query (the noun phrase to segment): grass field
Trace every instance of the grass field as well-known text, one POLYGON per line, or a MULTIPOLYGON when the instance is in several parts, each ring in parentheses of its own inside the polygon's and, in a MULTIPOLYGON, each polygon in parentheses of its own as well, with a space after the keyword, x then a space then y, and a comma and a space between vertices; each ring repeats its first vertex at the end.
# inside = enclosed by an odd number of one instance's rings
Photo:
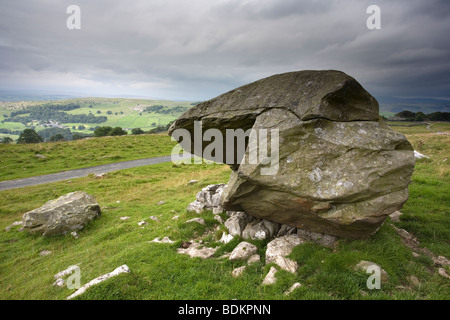
MULTIPOLYGON (((417 160, 410 190, 410 198, 402 210, 401 222, 393 222, 388 219, 376 235, 364 240, 339 240, 337 248, 331 249, 310 243, 297 246, 289 256, 301 266, 295 275, 279 269, 276 285, 262 287, 261 282, 273 264, 266 265, 263 259, 267 241, 252 241, 259 249, 263 261, 248 266, 243 275, 233 279, 231 271, 246 263, 219 258, 226 252, 230 252, 241 240, 236 238, 226 245, 217 242, 225 229, 207 212, 200 215, 186 212, 186 206, 194 200, 198 191, 209 184, 227 182, 231 170, 225 165, 194 165, 174 166, 168 163, 113 172, 102 179, 93 176, 50 184, 0 192, 0 299, 65 299, 73 290, 53 286, 54 275, 72 265, 78 265, 81 270, 81 285, 124 264, 132 271, 106 281, 90 289, 78 299, 316 299, 450 299, 450 281, 439 275, 430 258, 424 255, 414 256, 409 248, 404 245, 392 226, 403 228, 415 235, 421 243, 435 254, 450 257, 450 137, 428 130, 424 133, 417 127, 395 127, 399 131, 404 130, 415 149, 432 158, 417 160), (3 230, 22 217, 23 213, 43 205, 47 201, 76 190, 82 190, 94 195, 102 208, 102 215, 80 231, 78 240, 69 235, 44 238, 17 231, 17 226, 8 231, 3 230), (359 260, 369 260, 378 263, 389 275, 389 280, 378 290, 369 290, 366 286, 367 274, 352 269, 359 260), (216 254, 210 259, 192 259, 175 251, 185 240, 204 238, 204 245, 218 247, 216 254), (155 238, 166 236, 177 242, 173 244, 148 243, 155 238), (296 281, 303 285, 287 297, 282 293, 296 281), (194 217, 203 217, 206 221, 205 225, 183 222, 194 217), (44 250, 49 250, 53 253, 45 257, 38 254, 44 250), (137 223, 143 219, 149 223, 141 228, 137 223), (187 184, 192 179, 199 180, 197 184, 187 184), (121 221, 122 216, 130 216, 129 220, 121 221), (156 216, 159 221, 150 220, 149 216, 156 216), (411 281, 411 276, 418 278, 418 283, 411 281)), ((439 125, 439 131, 450 132, 450 125, 439 125)), ((127 145, 132 137, 121 137, 127 145)), ((64 143, 57 147, 62 149, 71 143, 64 143)))
POLYGON ((71 169, 75 169, 117 162, 170 155, 175 144, 165 132, 161 134, 143 135, 134 135, 119 137, 105 137, 64 142, 32 144, 28 145, 20 144, 0 144, 0 151, 2 155, 0 159, 0 181, 34 176, 59 172, 71 169))
MULTIPOLYGON (((163 105, 167 107, 183 106, 184 107, 192 107, 191 102, 179 101, 156 100, 113 98, 78 98, 66 100, 50 101, 4 102, 0 103, 0 127, 13 130, 22 130, 26 128, 22 123, 8 122, 1 123, 5 119, 5 115, 10 115, 12 110, 19 109, 30 106, 46 104, 64 104, 73 103, 78 104, 82 107, 66 112, 70 114, 87 114, 91 113, 97 116, 107 116, 108 120, 106 122, 98 124, 74 123, 64 123, 73 133, 77 132, 84 133, 92 133, 91 129, 100 126, 122 127, 130 132, 132 128, 140 128, 147 131, 161 125, 165 125, 178 117, 182 113, 172 113, 166 114, 151 112, 144 112, 145 107, 156 105, 163 105), (84 130, 77 129, 81 125, 85 126, 84 130), (72 129, 75 125, 76 129, 72 129)), ((45 128, 43 126, 37 125, 36 132, 45 128)), ((18 135, 6 135, 16 140, 18 135)))

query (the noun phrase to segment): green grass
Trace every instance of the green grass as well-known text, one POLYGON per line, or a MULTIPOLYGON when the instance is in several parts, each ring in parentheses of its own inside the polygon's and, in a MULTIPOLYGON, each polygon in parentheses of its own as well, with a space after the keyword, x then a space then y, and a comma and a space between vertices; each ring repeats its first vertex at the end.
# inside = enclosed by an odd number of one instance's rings
POLYGON ((340 240, 336 248, 332 249, 309 243, 297 246, 289 256, 300 264, 296 275, 278 270, 276 285, 262 287, 261 282, 273 264, 265 265, 264 257, 267 241, 253 241, 263 258, 261 262, 247 267, 243 275, 236 279, 231 276, 232 269, 246 264, 240 261, 231 261, 218 257, 234 248, 241 240, 237 238, 225 245, 218 242, 224 227, 215 220, 209 211, 202 214, 187 213, 185 209, 200 189, 209 184, 227 182, 231 171, 224 165, 190 165, 174 166, 169 163, 124 170, 108 174, 104 179, 97 179, 93 176, 50 184, 0 192, 0 299, 64 299, 74 291, 53 286, 53 275, 75 263, 81 267, 81 285, 126 263, 132 272, 106 281, 90 289, 78 299, 337 299, 450 299, 449 280, 437 275, 430 259, 425 256, 414 257, 410 249, 404 246, 391 224, 413 233, 422 244, 436 254, 450 257, 450 200, 449 171, 450 165, 449 155, 450 136, 415 133, 406 135, 417 150, 432 157, 417 162, 410 190, 410 198, 402 210, 400 222, 387 221, 374 236, 363 240, 340 240), (43 205, 47 201, 76 190, 83 190, 95 196, 102 208, 102 215, 79 232, 79 240, 69 235, 46 238, 17 231, 18 226, 7 232, 3 229, 21 218, 23 213, 43 205), (367 273, 354 271, 353 267, 360 259, 377 262, 389 275, 389 280, 378 290, 369 290, 366 285, 367 273), (219 248, 214 257, 206 260, 190 258, 175 251, 186 240, 203 238, 206 245, 219 248), (177 242, 173 244, 148 243, 155 238, 166 236, 177 242), (283 293, 295 282, 300 282, 303 286, 287 297, 283 293), (206 219, 205 225, 183 223, 194 216, 206 219), (420 284, 417 288, 408 280, 410 276, 418 277, 420 284), (54 253, 46 257, 38 254, 44 249, 54 253), (142 228, 136 224, 145 218, 149 223, 142 228), (200 182, 192 185, 186 183, 194 179, 200 182), (156 216, 160 222, 152 221, 149 216, 156 216), (123 216, 129 216, 128 221, 119 220, 123 216), (178 220, 171 219, 175 214, 179 216, 178 220), (161 205, 156 204, 162 200, 166 202, 161 205))
POLYGON ((10 145, 0 144, 0 151, 2 155, 0 159, 0 180, 9 180, 53 173, 67 170, 123 161, 148 158, 166 155, 170 155, 175 144, 167 134, 157 134, 153 135, 138 135, 118 137, 107 137, 87 139, 65 142, 32 144, 26 145, 8 144, 10 145), (45 158, 38 156, 42 154, 45 158))

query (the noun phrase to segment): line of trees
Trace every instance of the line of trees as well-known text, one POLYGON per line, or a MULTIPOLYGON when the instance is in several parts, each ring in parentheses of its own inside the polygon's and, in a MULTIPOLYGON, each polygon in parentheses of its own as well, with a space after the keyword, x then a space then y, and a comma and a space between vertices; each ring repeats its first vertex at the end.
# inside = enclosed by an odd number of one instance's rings
MULTIPOLYGON (((22 131, 21 132, 17 143, 21 144, 24 143, 30 143, 53 142, 62 141, 77 140, 89 137, 121 136, 129 134, 128 132, 120 127, 98 126, 95 129, 93 134, 76 133, 72 133, 70 129, 66 128, 47 128, 36 132, 33 128, 28 128, 22 131)), ((171 122, 164 126, 159 126, 146 132, 140 128, 134 128, 130 131, 132 135, 138 135, 148 133, 166 132, 172 123, 171 122)), ((1 143, 11 143, 14 141, 9 137, 4 137, 1 141, 1 143)))
POLYGON ((11 112, 10 117, 4 119, 5 122, 18 122, 26 125, 26 124, 35 120, 41 121, 43 123, 47 123, 50 121, 54 121, 60 123, 102 123, 107 121, 107 116, 96 116, 91 113, 87 114, 69 114, 65 111, 73 110, 80 107, 79 105, 70 104, 68 105, 45 105, 35 106, 11 112))
POLYGON ((188 107, 180 106, 171 107, 160 105, 155 105, 147 107, 144 110, 144 112, 152 112, 160 114, 161 114, 182 113, 189 109, 188 107))
POLYGON ((397 117, 402 118, 406 121, 450 121, 450 112, 436 112, 428 114, 418 111, 420 112, 414 112, 407 110, 405 110, 394 115, 397 117))

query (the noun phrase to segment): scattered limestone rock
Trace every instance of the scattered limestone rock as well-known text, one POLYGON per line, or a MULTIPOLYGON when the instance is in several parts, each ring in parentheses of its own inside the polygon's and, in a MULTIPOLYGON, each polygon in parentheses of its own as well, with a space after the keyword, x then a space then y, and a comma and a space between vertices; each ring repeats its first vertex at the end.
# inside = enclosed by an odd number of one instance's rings
POLYGON ((288 224, 285 224, 281 225, 280 229, 277 234, 276 236, 279 237, 286 235, 287 235, 298 232, 297 231, 297 228, 292 226, 286 225, 288 224))
POLYGON ((186 248, 178 248, 177 251, 178 253, 183 254, 189 255, 192 259, 198 257, 204 259, 209 258, 214 255, 215 252, 217 248, 210 248, 203 246, 199 243, 193 242, 186 248))
POLYGON ((235 268, 232 272, 232 276, 235 278, 236 278, 242 275, 246 268, 246 266, 240 266, 242 267, 235 268))
POLYGON ((276 256, 275 263, 276 264, 282 269, 286 271, 294 274, 297 272, 298 268, 298 264, 297 262, 283 256, 276 256))
POLYGON ((176 242, 174 241, 173 241, 168 237, 164 237, 162 240, 158 237, 156 238, 151 241, 148 242, 153 243, 159 243, 172 244, 176 242))
POLYGON ((271 285, 276 283, 276 278, 275 276, 277 272, 277 270, 276 268, 272 266, 269 271, 267 275, 265 277, 262 283, 262 285, 271 285))
POLYGON ((428 249, 424 247, 420 247, 420 242, 410 233, 404 229, 398 228, 393 225, 392 226, 397 233, 402 239, 403 244, 410 248, 415 254, 421 253, 431 258, 436 266, 450 266, 450 260, 443 256, 437 256, 428 249))
POLYGON ((430 157, 422 154, 415 150, 414 151, 414 157, 416 160, 423 159, 423 158, 430 159, 430 157))
POLYGON ((217 214, 214 216, 214 219, 220 223, 220 224, 224 224, 224 222, 221 216, 217 214))
POLYGON ((337 237, 330 235, 315 232, 302 229, 297 229, 297 234, 305 241, 313 242, 326 247, 332 248, 336 245, 337 237))
POLYGON ((205 204, 200 202, 201 201, 196 200, 195 201, 189 204, 186 210, 189 212, 195 212, 198 214, 199 214, 204 211, 206 207, 205 204))
POLYGON ((407 278, 407 279, 410 284, 414 287, 416 288, 420 287, 420 282, 418 278, 412 275, 407 278))
POLYGON ((55 286, 62 287, 64 286, 66 282, 63 278, 67 276, 72 274, 74 271, 79 270, 79 267, 76 265, 71 265, 66 269, 62 271, 61 271, 55 275, 54 276, 54 277, 56 281, 52 284, 55 286))
POLYGON ((21 225, 19 226, 23 225, 23 221, 16 221, 14 222, 9 226, 5 228, 5 231, 7 231, 11 230, 12 227, 18 226, 21 225))
POLYGON ((242 237, 245 239, 259 240, 263 240, 271 238, 278 233, 280 228, 280 224, 263 219, 256 219, 247 224, 245 228, 242 233, 242 237))
POLYGON ((189 220, 188 220, 184 223, 198 223, 204 225, 205 225, 206 222, 205 221, 203 218, 194 218, 189 220))
POLYGON ((439 269, 438 267, 438 274, 443 277, 449 279, 450 279, 450 277, 447 273, 445 269, 440 267, 439 269))
POLYGON ((187 210, 189 212, 193 212, 200 213, 206 210, 212 210, 214 214, 218 214, 223 212, 223 209, 221 205, 221 199, 223 191, 227 184, 217 184, 215 185, 209 185, 201 190, 201 191, 197 193, 196 200, 188 205, 187 210))
POLYGON ((298 234, 290 234, 277 238, 273 240, 267 244, 266 257, 266 264, 271 263, 271 262, 276 263, 277 256, 285 257, 290 254, 293 248, 298 245, 305 243, 298 234))
POLYGON ((226 234, 225 231, 222 235, 221 239, 218 241, 225 244, 230 242, 234 237, 230 234, 226 234))
POLYGON ((100 173, 98 174, 93 175, 96 176, 94 177, 100 179, 106 177, 107 175, 107 173, 100 173))
POLYGON ((302 285, 299 283, 297 282, 293 284, 289 289, 284 292, 284 295, 288 295, 292 293, 295 290, 301 287, 302 285))
POLYGON ((159 222, 159 219, 155 216, 151 216, 148 218, 154 221, 159 222))
POLYGON ((87 223, 96 218, 101 214, 100 207, 93 196, 81 191, 76 191, 60 197, 58 199, 49 201, 40 208, 25 213, 22 220, 24 228, 28 232, 33 234, 37 233, 45 236, 49 236, 63 234, 69 232, 81 230, 87 223))
POLYGON ((236 246, 231 253, 229 260, 246 260, 256 253, 258 249, 257 248, 256 246, 250 243, 243 241, 236 246))
POLYGON ((138 226, 143 227, 141 226, 146 225, 149 223, 147 221, 143 220, 139 222, 138 221, 138 226))
POLYGON ((71 236, 72 234, 73 238, 78 239, 79 237, 77 233, 78 232, 73 231, 72 233, 71 231, 71 236))
POLYGON ((89 287, 96 285, 108 279, 119 275, 120 274, 125 273, 129 273, 130 269, 126 265, 122 265, 111 272, 96 278, 92 280, 85 285, 80 288, 75 292, 71 295, 66 298, 68 300, 73 299, 73 298, 78 296, 85 292, 89 287))
POLYGON ((187 183, 190 185, 192 185, 198 183, 198 180, 191 180, 187 183))
POLYGON ((389 216, 391 220, 391 221, 395 222, 399 222, 400 221, 400 217, 403 213, 399 211, 396 211, 389 215, 389 216))
POLYGON ((227 213, 230 217, 225 222, 225 226, 228 230, 231 235, 236 236, 242 236, 242 234, 248 223, 249 223, 255 219, 243 212, 235 211, 228 211, 227 213))
POLYGON ((450 266, 450 260, 443 256, 436 256, 438 257, 433 257, 433 262, 436 264, 434 265, 443 266, 450 266))
POLYGON ((253 263, 260 262, 261 258, 262 257, 258 254, 254 254, 247 260, 247 264, 251 264, 253 263))
POLYGON ((124 216, 119 218, 121 219, 119 220, 125 221, 131 218, 128 216, 124 216))
POLYGON ((39 255, 43 256, 47 256, 52 254, 53 252, 48 250, 44 250, 40 252, 39 251, 39 255))
POLYGON ((159 205, 161 205, 167 203, 164 201, 160 201, 156 204, 159 205))

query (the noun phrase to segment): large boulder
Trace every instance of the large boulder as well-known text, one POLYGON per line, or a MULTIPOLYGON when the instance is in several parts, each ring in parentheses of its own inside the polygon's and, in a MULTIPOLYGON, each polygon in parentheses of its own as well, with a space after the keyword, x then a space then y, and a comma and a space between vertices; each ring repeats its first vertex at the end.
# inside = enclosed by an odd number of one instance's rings
POLYGON ((234 152, 234 161, 225 161, 233 170, 227 187, 222 194, 222 205, 226 210, 243 211, 252 216, 311 231, 347 238, 359 238, 374 234, 389 214, 401 208, 408 198, 408 187, 415 162, 413 148, 404 136, 388 128, 379 117, 378 102, 353 78, 340 71, 329 70, 292 72, 269 77, 241 87, 191 108, 172 124, 168 133, 173 134, 176 129, 185 129, 191 133, 191 141, 180 141, 181 146, 192 153, 208 158, 202 151, 211 143, 204 139, 200 148, 194 139, 195 121, 201 121, 202 130, 219 129, 225 137, 227 129, 278 130, 279 139, 278 160, 276 170, 269 174, 261 174, 263 169, 273 165, 263 161, 251 162, 250 155, 257 146, 247 143, 243 158, 239 159, 238 144, 223 143, 223 154, 234 152))
POLYGON ((76 191, 60 197, 58 199, 49 201, 41 207, 25 213, 23 216, 23 226, 25 230, 32 234, 37 233, 46 236, 58 235, 80 230, 89 222, 101 214, 100 208, 94 197, 82 191, 76 191))

